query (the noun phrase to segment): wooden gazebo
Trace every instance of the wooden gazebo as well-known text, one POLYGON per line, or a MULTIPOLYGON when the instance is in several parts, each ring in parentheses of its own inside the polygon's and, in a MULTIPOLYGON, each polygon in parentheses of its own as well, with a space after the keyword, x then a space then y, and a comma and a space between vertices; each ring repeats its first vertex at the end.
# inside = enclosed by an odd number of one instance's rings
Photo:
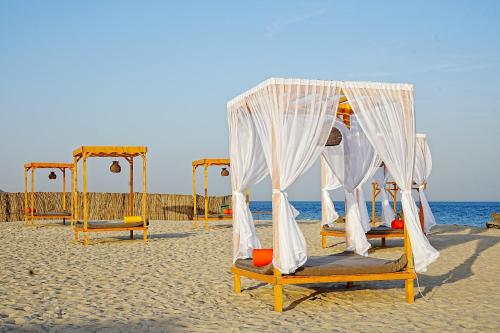
POLYGON ((74 214, 76 222, 79 219, 78 202, 78 162, 82 159, 83 169, 83 220, 76 223, 74 231, 75 240, 78 240, 78 233, 83 231, 84 237, 83 244, 88 245, 88 232, 125 231, 130 231, 130 238, 133 239, 133 231, 143 231, 143 235, 144 241, 147 241, 148 222, 147 207, 147 189, 146 185, 147 161, 147 147, 141 146, 81 146, 73 151, 74 165, 74 176, 73 195, 75 211, 74 214), (87 197, 87 159, 90 157, 112 157, 123 158, 128 162, 130 171, 130 188, 128 217, 124 219, 124 223, 108 222, 89 222, 89 217, 87 197), (142 161, 142 207, 141 216, 135 216, 134 207, 134 157, 141 157, 142 161))
MULTIPOLYGON (((66 170, 70 170, 73 178, 73 164, 69 163, 43 162, 33 162, 24 164, 24 204, 25 208, 24 213, 26 225, 30 221, 32 225, 36 219, 62 219, 64 225, 67 219, 73 219, 73 207, 69 210, 67 210, 66 190, 66 170), (62 211, 46 212, 40 212, 36 210, 35 203, 35 173, 36 169, 46 169, 61 170, 63 180, 62 189, 62 211), (28 189, 28 174, 31 173, 30 189, 28 189), (30 192, 30 200, 28 200, 28 192, 30 192)), ((48 179, 56 179, 56 174, 52 171, 48 179)))
MULTIPOLYGON (((229 176, 229 171, 226 169, 230 167, 230 159, 225 159, 221 158, 215 159, 206 158, 193 161, 192 164, 193 193, 193 217, 194 227, 196 228, 199 220, 205 220, 205 229, 208 229, 208 221, 232 220, 232 214, 225 214, 221 208, 219 212, 213 213, 209 212, 208 180, 208 171, 209 167, 214 166, 222 167, 225 176, 229 176), (196 171, 198 167, 204 167, 204 209, 203 214, 198 214, 197 203, 197 178, 196 171)), ((247 191, 247 204, 249 201, 249 196, 247 191)))

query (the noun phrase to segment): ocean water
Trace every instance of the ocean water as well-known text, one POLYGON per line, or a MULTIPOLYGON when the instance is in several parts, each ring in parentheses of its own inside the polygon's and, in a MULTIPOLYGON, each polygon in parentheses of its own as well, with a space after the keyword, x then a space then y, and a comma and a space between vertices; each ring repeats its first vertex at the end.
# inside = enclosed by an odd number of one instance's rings
MULTIPOLYGON (((485 223, 490 220, 492 212, 500 212, 500 202, 441 202, 435 201, 430 203, 431 208, 438 224, 453 224, 477 227, 485 227, 485 223)), ((318 201, 291 201, 292 205, 301 213, 297 218, 299 220, 319 220, 321 217, 321 203, 318 201)), ((257 212, 262 211, 271 211, 272 205, 271 201, 251 201, 250 206, 251 211, 254 212, 254 218, 270 220, 272 215, 257 212)), ((335 208, 340 215, 344 215, 344 202, 334 202, 335 208)), ((379 201, 376 204, 377 217, 381 215, 381 206, 379 201)), ((367 202, 369 214, 371 214, 371 202, 367 202)), ((398 211, 401 211, 401 203, 398 201, 398 211)))

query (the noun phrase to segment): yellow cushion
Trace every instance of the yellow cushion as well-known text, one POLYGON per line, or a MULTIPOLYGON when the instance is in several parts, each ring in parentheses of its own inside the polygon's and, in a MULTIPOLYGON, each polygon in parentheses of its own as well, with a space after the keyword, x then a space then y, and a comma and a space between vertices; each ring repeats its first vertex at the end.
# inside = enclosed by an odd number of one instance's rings
POLYGON ((125 216, 124 219, 124 223, 133 223, 142 222, 142 217, 140 216, 125 216))

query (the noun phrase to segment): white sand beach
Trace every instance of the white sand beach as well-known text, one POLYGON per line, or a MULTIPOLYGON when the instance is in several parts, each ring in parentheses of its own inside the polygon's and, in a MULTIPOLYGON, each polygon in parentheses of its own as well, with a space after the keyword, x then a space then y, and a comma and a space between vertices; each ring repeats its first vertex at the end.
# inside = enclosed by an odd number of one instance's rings
MULTIPOLYGON (((230 222, 213 223, 210 230, 194 229, 190 221, 154 221, 150 227, 150 240, 146 245, 141 239, 129 240, 126 232, 91 234, 91 245, 84 247, 72 240, 73 233, 69 227, 58 226, 24 227, 21 222, 0 223, 0 332, 205 332, 209 331, 240 332, 270 331, 275 332, 383 332, 424 331, 429 332, 466 331, 494 332, 500 327, 500 247, 500 231, 454 226, 439 226, 434 229, 429 241, 442 253, 438 261, 430 266, 428 272, 419 275, 419 283, 425 299, 417 293, 414 305, 405 304, 403 282, 362 282, 347 290, 343 283, 284 287, 284 312, 280 314, 273 311, 272 287, 242 278, 244 292, 235 295, 232 290, 232 276, 230 272, 232 245, 230 222)), ((342 251, 344 247, 340 239, 329 238, 329 246, 334 241, 338 246, 321 249, 318 222, 301 222, 301 227, 307 239, 309 255, 319 255, 342 251)), ((388 240, 388 248, 380 249, 378 240, 372 240, 374 256, 395 258, 402 253, 402 240, 388 240)), ((271 245, 271 227, 269 222, 259 222, 257 231, 265 247, 271 245)))

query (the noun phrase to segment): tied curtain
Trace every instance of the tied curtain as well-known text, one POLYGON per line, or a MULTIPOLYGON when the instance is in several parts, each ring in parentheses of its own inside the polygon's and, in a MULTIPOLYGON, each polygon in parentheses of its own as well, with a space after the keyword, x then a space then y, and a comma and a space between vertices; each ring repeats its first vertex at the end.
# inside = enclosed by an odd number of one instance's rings
POLYGON ((346 217, 345 219, 346 227, 346 249, 365 256, 368 254, 368 250, 371 246, 366 237, 365 233, 370 230, 371 226, 369 217, 361 187, 366 180, 371 178, 376 167, 380 164, 380 160, 376 154, 372 146, 363 132, 356 118, 351 115, 351 125, 349 130, 343 122, 338 121, 334 124, 342 134, 342 140, 341 145, 333 147, 327 147, 324 152, 323 155, 336 176, 343 186, 345 191, 346 217))
POLYGON ((425 134, 417 134, 416 142, 417 142, 415 162, 414 176, 413 178, 416 184, 419 188, 420 203, 422 206, 424 218, 424 232, 427 234, 436 223, 433 213, 428 202, 425 185, 430 175, 432 168, 432 159, 429 146, 428 145, 425 134))
POLYGON ((390 84, 359 82, 345 82, 342 88, 364 132, 393 177, 401 190, 402 204, 405 220, 405 224, 411 243, 416 272, 425 272, 428 265, 435 261, 439 257, 439 252, 431 246, 421 230, 418 215, 418 211, 411 192, 415 159, 416 139, 413 91, 413 86, 404 84, 390 84))
POLYGON ((307 247, 305 239, 295 219, 296 212, 289 202, 286 190, 295 180, 309 169, 321 154, 334 122, 340 96, 340 83, 333 81, 326 81, 283 79, 269 79, 249 92, 241 98, 245 100, 255 121, 257 131, 261 140, 268 168, 273 180, 273 210, 278 217, 277 221, 273 221, 273 264, 282 274, 290 274, 305 263, 307 256, 307 247))
POLYGON ((228 119, 230 143, 230 159, 233 213, 233 262, 237 259, 251 258, 253 249, 262 247, 257 237, 253 218, 250 210, 247 204, 244 192, 248 188, 258 183, 268 175, 268 171, 261 143, 254 122, 250 113, 246 112, 244 103, 237 103, 228 108, 228 119))
POLYGON ((328 225, 333 226, 333 224, 339 217, 339 215, 335 208, 334 204, 329 192, 336 189, 341 187, 342 185, 338 178, 334 175, 333 171, 329 166, 323 155, 321 159, 322 167, 322 172, 324 172, 324 183, 322 184, 321 195, 321 199, 324 204, 325 210, 325 216, 322 216, 322 225, 328 225))
POLYGON ((379 193, 381 201, 382 214, 381 218, 383 226, 391 227, 391 223, 395 218, 393 207, 391 207, 388 194, 386 188, 386 184, 390 176, 389 171, 388 173, 387 169, 384 165, 379 168, 379 170, 374 174, 373 178, 376 182, 380 191, 379 193))

